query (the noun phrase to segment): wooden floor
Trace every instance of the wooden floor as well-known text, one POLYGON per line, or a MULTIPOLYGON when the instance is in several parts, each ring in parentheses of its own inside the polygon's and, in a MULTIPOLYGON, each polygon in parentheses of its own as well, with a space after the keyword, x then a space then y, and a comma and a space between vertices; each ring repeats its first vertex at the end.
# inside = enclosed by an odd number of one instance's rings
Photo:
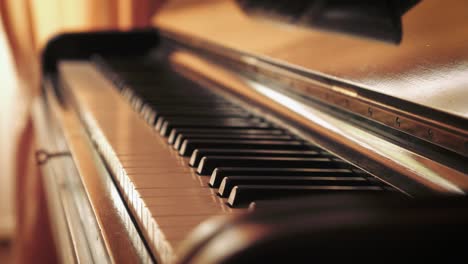
POLYGON ((0 241, 0 263, 4 264, 8 264, 12 263, 12 248, 11 243, 2 241, 0 241))

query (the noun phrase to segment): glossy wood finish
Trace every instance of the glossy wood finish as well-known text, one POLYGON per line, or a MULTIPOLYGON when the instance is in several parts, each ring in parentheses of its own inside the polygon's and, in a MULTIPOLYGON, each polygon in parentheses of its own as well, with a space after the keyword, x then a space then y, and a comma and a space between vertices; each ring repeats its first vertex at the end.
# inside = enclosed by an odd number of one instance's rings
POLYGON ((233 1, 176 1, 170 3, 154 18, 154 24, 164 29, 186 34, 190 36, 263 57, 317 74, 345 81, 367 89, 426 106, 465 118, 468 117, 467 97, 468 75, 468 53, 466 46, 468 39, 468 19, 466 19, 466 2, 462 0, 450 0, 446 1, 430 0, 423 1, 407 13, 403 18, 403 39, 401 44, 397 46, 349 36, 282 25, 266 21, 252 19, 240 11, 233 1))
POLYGON ((59 103, 49 80, 45 80, 45 99, 42 108, 37 104, 35 120, 37 124, 40 137, 40 147, 47 152, 54 153, 58 151, 67 154, 50 159, 42 165, 52 211, 53 226, 59 247, 68 246, 67 252, 58 249, 61 254, 66 253, 62 261, 66 263, 113 263, 117 262, 132 263, 151 263, 152 259, 134 225, 121 198, 111 178, 88 136, 76 112, 71 106, 69 101, 65 100, 66 107, 59 103), (42 113, 43 117, 39 118, 42 113))
MULTIPOLYGON (((196 174, 195 170, 187 166, 189 159, 180 157, 176 151, 161 137, 133 110, 128 102, 117 92, 112 83, 108 80, 90 63, 72 63, 68 62, 60 64, 60 71, 63 83, 67 89, 74 97, 90 134, 98 149, 104 158, 136 219, 141 230, 157 259, 163 263, 171 263, 175 258, 175 250, 181 242, 195 226, 211 216, 234 213, 239 211, 228 207, 223 199, 218 197, 215 191, 208 187, 208 177, 201 177, 196 174)), ((102 209, 104 213, 114 208, 102 209)))
MULTIPOLYGON (((75 205, 70 202, 70 193, 68 188, 60 188, 60 186, 68 186, 67 179, 69 179, 77 176, 75 169, 68 167, 72 161, 71 155, 65 155, 49 160, 46 154, 42 158, 37 154, 37 159, 42 161, 39 169, 42 175, 51 224, 50 225, 56 251, 61 262, 68 263, 77 263, 81 261, 93 261, 87 245, 83 241, 82 231, 75 232, 77 229, 70 228, 71 224, 77 227, 82 227, 76 214, 72 217, 71 215, 77 211, 75 205), (68 169, 68 177, 65 177, 61 172, 68 169), (81 245, 78 249, 77 245, 81 245)), ((51 115, 46 103, 47 93, 43 96, 36 99, 33 106, 33 118, 36 130, 38 141, 38 147, 42 153, 69 153, 64 141, 65 141, 55 117, 51 115)), ((96 238, 95 249, 97 251, 104 248, 102 240, 96 238)), ((108 256, 106 254, 101 260, 103 263, 108 262, 108 256)), ((76 187, 75 193, 79 192, 76 187)), ((82 206, 86 206, 85 202, 82 206)))
POLYGON ((423 186, 437 192, 463 194, 468 190, 468 181, 465 173, 413 152, 352 124, 349 120, 342 119, 323 111, 319 107, 268 87, 263 84, 240 75, 193 53, 182 51, 176 51, 169 57, 176 69, 187 77, 199 82, 215 84, 230 90, 244 98, 253 105, 272 111, 270 115, 262 113, 277 122, 290 125, 289 129, 353 164, 358 166, 395 186, 411 195, 417 196, 427 194, 427 190, 420 189, 423 186))

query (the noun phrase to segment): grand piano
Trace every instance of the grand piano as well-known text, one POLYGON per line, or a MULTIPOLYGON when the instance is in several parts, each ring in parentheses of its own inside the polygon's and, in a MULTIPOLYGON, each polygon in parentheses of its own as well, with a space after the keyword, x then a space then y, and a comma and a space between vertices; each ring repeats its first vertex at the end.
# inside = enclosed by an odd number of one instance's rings
POLYGON ((464 1, 420 1, 272 1, 170 1, 154 19, 155 28, 125 32, 90 32, 63 34, 50 41, 43 54, 42 94, 34 105, 34 119, 39 141, 37 156, 44 178, 57 251, 63 263, 222 263, 338 261, 376 256, 399 259, 406 254, 426 258, 447 252, 446 258, 466 256, 468 214, 466 210, 468 135, 468 20, 464 1))

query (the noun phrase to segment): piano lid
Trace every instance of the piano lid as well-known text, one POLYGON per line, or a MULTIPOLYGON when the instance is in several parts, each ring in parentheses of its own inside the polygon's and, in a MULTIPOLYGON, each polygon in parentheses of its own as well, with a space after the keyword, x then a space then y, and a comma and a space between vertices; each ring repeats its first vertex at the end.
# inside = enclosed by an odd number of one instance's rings
POLYGON ((403 37, 399 46, 346 35, 310 29, 253 18, 244 13, 234 1, 224 0, 205 0, 203 1, 170 1, 154 19, 154 24, 159 27, 171 31, 180 33, 269 59, 294 68, 340 80, 363 88, 435 109, 463 118, 468 118, 468 48, 468 18, 466 10, 466 2, 461 0, 450 0, 444 1, 430 0, 422 1, 403 15, 403 37))
POLYGON ((383 1, 363 0, 344 1, 340 0, 296 0, 292 1, 288 0, 264 1, 254 0, 236 0, 243 10, 249 14, 263 17, 287 23, 308 27, 317 28, 370 38, 396 44, 400 43, 402 36, 401 16, 421 0, 387 0, 383 1))

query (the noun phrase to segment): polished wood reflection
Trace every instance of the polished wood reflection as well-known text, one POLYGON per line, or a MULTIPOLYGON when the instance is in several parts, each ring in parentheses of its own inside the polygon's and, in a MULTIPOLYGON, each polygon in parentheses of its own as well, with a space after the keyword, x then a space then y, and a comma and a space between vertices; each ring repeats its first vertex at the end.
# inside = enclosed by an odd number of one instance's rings
POLYGON ((173 67, 186 77, 197 81, 206 79, 232 91, 256 105, 272 110, 276 116, 282 116, 285 121, 293 122, 294 126, 307 128, 307 132, 303 136, 307 137, 307 133, 313 132, 314 136, 307 138, 312 142, 316 142, 320 145, 355 164, 359 164, 384 180, 403 188, 403 191, 415 194, 416 190, 404 189, 412 184, 405 182, 410 179, 438 192, 464 194, 468 188, 468 181, 465 173, 413 152, 391 142, 375 136, 368 132, 350 124, 348 120, 344 121, 336 118, 327 116, 327 114, 299 101, 295 101, 279 93, 261 92, 266 89, 261 89, 262 84, 253 85, 235 73, 192 53, 183 51, 176 51, 169 57, 173 67), (385 176, 383 170, 391 169, 394 173, 385 176), (400 179, 395 175, 405 175, 400 179))
POLYGON ((466 72, 468 68, 468 52, 466 45, 468 38, 468 21, 466 17, 466 1, 460 0, 439 1, 435 0, 422 1, 403 17, 403 40, 399 46, 333 33, 306 29, 278 24, 273 22, 253 19, 247 16, 231 1, 214 1, 207 0, 185 5, 182 0, 170 3, 154 19, 154 24, 164 29, 186 34, 222 45, 279 61, 313 72, 317 72, 355 84, 365 88, 464 117, 468 117, 468 108, 466 103, 468 79, 466 72))

